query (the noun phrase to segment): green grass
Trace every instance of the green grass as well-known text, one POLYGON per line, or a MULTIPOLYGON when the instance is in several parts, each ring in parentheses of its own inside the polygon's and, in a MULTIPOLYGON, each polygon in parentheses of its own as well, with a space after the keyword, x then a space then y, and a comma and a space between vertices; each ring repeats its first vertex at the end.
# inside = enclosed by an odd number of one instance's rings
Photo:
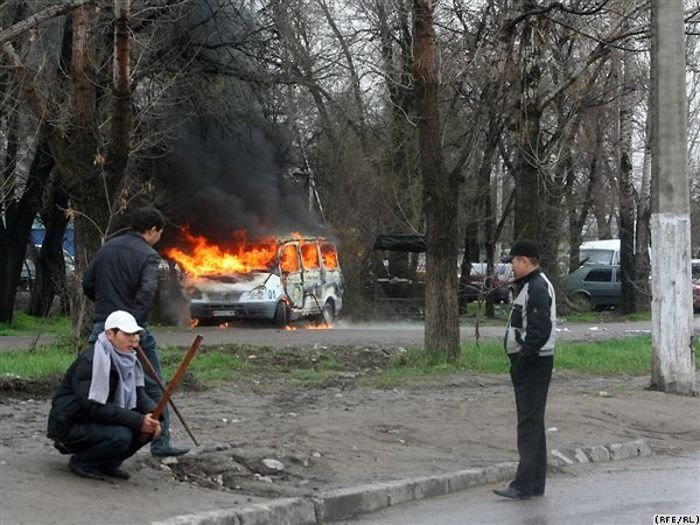
POLYGON ((22 312, 15 312, 12 323, 0 323, 0 336, 31 336, 39 334, 53 334, 61 336, 69 335, 71 332, 71 324, 69 316, 58 316, 46 318, 34 317, 22 312))
POLYGON ((63 375, 76 356, 75 349, 72 343, 72 338, 66 337, 51 345, 41 346, 31 350, 12 350, 0 352, 0 376, 9 375, 29 379, 38 379, 56 374, 63 375))
POLYGON ((623 315, 613 310, 606 310, 601 312, 590 311, 586 312, 572 312, 563 316, 567 322, 578 323, 622 322, 651 321, 651 311, 641 311, 623 315))
POLYGON ((340 375, 337 371, 324 369, 299 369, 291 371, 292 378, 294 383, 300 386, 311 388, 313 388, 327 385, 334 382, 339 379, 340 375))
MULTIPOLYGON (((188 370, 200 384, 211 386, 231 381, 240 377, 245 370, 250 367, 249 363, 235 355, 215 350, 206 349, 199 352, 189 365, 188 370)), ((185 349, 169 346, 159 349, 164 377, 168 380, 173 377, 184 355, 185 349)))
MULTIPOLYGON (((352 364, 342 364, 330 356, 312 362, 301 360, 291 362, 287 354, 280 356, 273 353, 266 358, 251 360, 222 347, 203 349, 191 363, 188 370, 198 384, 207 387, 218 386, 228 382, 245 380, 258 373, 291 378, 292 383, 311 388, 332 384, 342 379, 342 371, 354 369, 352 364)), ((463 343, 459 360, 454 363, 441 359, 432 359, 419 349, 410 349, 393 356, 385 369, 365 377, 359 382, 368 386, 391 387, 411 379, 458 373, 503 374, 508 372, 509 362, 500 342, 485 341, 479 344, 463 343)), ((585 374, 606 375, 644 375, 650 373, 651 359, 651 338, 645 335, 621 339, 591 342, 558 342, 555 353, 555 368, 558 372, 569 371, 585 374)), ((60 337, 56 343, 31 350, 12 350, 0 352, 0 376, 7 374, 28 379, 38 379, 64 373, 75 357, 75 343, 71 337, 60 337)), ((186 350, 177 347, 164 347, 159 350, 165 378, 171 379, 186 350)), ((695 345, 696 363, 700 362, 700 340, 695 345)))
MULTIPOLYGON (((634 375, 650 374, 651 358, 651 340, 649 336, 638 336, 629 338, 595 342, 558 342, 555 353, 555 369, 559 371, 573 371, 584 374, 607 375, 623 374, 634 375)), ((474 343, 463 343, 459 360, 453 363, 442 360, 432 360, 421 350, 412 349, 396 356, 392 359, 387 369, 374 378, 368 379, 366 383, 384 387, 392 386, 412 378, 464 372, 494 374, 507 373, 509 369, 509 361, 500 342, 482 342, 478 346, 474 343)), ((700 342, 695 342, 696 363, 700 363, 700 342)))

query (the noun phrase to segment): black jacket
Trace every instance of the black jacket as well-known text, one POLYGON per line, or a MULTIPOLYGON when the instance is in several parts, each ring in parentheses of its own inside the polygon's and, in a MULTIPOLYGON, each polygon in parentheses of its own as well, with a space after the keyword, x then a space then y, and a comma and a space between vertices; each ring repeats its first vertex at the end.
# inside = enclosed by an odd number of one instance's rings
POLYGON ((86 296, 95 303, 94 322, 103 322, 109 314, 116 310, 124 310, 132 314, 142 327, 147 322, 148 314, 154 299, 158 282, 159 255, 140 234, 134 231, 129 231, 106 242, 100 249, 84 273, 82 285, 86 296))
POLYGON ((555 343, 556 307, 556 300, 553 286, 541 270, 536 269, 527 275, 515 281, 520 290, 514 299, 506 330, 506 335, 504 341, 506 351, 510 354, 520 354, 526 356, 549 356, 553 355, 555 343))
POLYGON ((88 429, 86 423, 94 422, 109 425, 125 426, 135 431, 140 430, 144 416, 155 408, 155 403, 145 392, 144 387, 137 387, 137 405, 132 411, 114 404, 113 400, 119 375, 113 366, 110 371, 110 392, 106 404, 101 404, 88 399, 92 375, 94 348, 86 351, 74 361, 67 371, 53 398, 48 420, 47 436, 69 448, 74 447, 88 438, 88 429))

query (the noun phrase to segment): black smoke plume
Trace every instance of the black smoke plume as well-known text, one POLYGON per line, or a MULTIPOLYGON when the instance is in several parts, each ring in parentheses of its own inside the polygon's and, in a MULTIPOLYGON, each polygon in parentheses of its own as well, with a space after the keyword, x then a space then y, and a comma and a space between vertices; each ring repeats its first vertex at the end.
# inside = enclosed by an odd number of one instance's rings
MULTIPOLYGON (((252 122, 249 118, 239 117, 237 125, 223 124, 218 119, 199 117, 196 121, 181 130, 169 153, 161 159, 157 170, 160 189, 165 191, 160 206, 176 228, 187 226, 192 234, 201 235, 214 242, 231 241, 233 231, 245 230, 250 238, 266 237, 272 235, 283 236, 293 232, 305 234, 323 234, 324 230, 306 207, 301 195, 301 191, 285 174, 293 169, 288 149, 280 135, 266 130, 264 124, 252 122)), ((164 244, 178 244, 169 231, 164 244)))

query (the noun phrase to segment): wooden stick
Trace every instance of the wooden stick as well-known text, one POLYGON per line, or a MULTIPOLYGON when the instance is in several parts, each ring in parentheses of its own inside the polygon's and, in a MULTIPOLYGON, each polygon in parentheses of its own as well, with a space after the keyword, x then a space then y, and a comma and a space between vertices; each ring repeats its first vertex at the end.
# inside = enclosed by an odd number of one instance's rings
MULTIPOLYGON (((154 419, 159 419, 161 415, 172 395, 185 373, 191 361, 194 357, 198 350, 203 337, 200 335, 196 335, 195 339, 189 348, 172 379, 165 389, 161 398, 154 409, 151 414, 154 419)), ((145 442, 151 433, 142 432, 140 435, 140 441, 145 442)))
MULTIPOLYGON (((140 361, 144 367, 163 393, 165 392, 165 388, 157 374, 152 364, 143 350, 140 345, 136 347, 139 354, 140 361)), ((170 406, 173 410, 183 426, 192 440, 195 446, 199 446, 199 444, 176 406, 171 398, 169 401, 170 406)))

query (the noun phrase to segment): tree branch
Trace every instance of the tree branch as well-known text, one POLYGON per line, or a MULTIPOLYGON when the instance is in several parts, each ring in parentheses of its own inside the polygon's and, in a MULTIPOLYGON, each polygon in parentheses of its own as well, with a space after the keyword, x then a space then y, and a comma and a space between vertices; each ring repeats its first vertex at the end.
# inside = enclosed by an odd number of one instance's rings
POLYGON ((15 38, 24 32, 50 19, 64 14, 78 7, 88 4, 94 3, 95 0, 68 0, 65 4, 61 5, 47 7, 24 20, 15 24, 4 30, 0 30, 0 45, 15 38))

